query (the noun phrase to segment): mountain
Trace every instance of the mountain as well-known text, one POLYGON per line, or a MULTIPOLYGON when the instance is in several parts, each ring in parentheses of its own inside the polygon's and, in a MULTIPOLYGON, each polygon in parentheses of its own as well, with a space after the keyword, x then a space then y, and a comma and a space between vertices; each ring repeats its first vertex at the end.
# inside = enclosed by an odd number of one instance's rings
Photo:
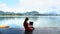
POLYGON ((23 14, 26 15, 31 16, 32 14, 32 16, 36 14, 40 14, 38 13, 40 12, 34 11, 30 12, 27 12, 23 14))
POLYGON ((6 12, 0 11, 0 14, 4 14, 6 12))
POLYGON ((9 15, 16 14, 22 14, 20 13, 8 12, 0 11, 0 14, 4 14, 8 15, 11 14, 9 15))
POLYGON ((53 12, 48 13, 44 14, 40 14, 39 12, 35 11, 27 12, 23 13, 19 13, 9 12, 0 11, 0 16, 1 14, 4 15, 17 15, 28 16, 55 16, 59 15, 53 12))

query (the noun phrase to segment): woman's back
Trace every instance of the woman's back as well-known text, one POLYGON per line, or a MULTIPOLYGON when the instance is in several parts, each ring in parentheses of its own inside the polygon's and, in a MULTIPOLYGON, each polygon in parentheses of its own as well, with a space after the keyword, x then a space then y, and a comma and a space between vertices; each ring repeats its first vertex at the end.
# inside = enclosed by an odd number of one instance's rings
POLYGON ((30 31, 34 29, 32 28, 31 28, 30 24, 27 22, 28 20, 27 16, 26 18, 23 25, 24 25, 25 30, 30 31))

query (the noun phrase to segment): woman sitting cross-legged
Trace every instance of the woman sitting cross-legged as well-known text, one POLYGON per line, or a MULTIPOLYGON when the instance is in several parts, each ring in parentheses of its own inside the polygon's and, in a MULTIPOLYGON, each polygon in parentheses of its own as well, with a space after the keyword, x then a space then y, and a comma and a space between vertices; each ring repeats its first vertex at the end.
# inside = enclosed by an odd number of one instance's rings
POLYGON ((29 18, 28 20, 28 17, 26 17, 23 25, 24 25, 25 30, 30 31, 34 30, 34 28, 32 28, 32 27, 28 22, 29 18))

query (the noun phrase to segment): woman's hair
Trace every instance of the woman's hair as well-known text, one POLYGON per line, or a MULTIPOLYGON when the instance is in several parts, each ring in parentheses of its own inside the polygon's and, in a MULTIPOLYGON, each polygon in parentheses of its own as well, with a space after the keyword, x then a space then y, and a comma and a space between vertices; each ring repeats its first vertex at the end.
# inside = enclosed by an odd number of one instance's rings
POLYGON ((30 20, 27 18, 29 17, 26 17, 24 23, 26 23, 26 21, 30 20))
POLYGON ((25 19, 25 21, 29 20, 27 16, 25 19))
POLYGON ((29 19, 27 18, 29 17, 26 17, 24 23, 24 27, 25 25, 29 19))

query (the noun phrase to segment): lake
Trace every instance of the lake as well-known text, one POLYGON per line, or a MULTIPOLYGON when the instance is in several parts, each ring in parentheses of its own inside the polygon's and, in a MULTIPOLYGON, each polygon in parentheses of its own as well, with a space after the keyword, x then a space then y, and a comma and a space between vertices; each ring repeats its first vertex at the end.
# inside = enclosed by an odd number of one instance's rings
MULTIPOLYGON (((36 17, 33 16, 31 17, 29 17, 29 21, 33 21, 34 23, 34 25, 32 25, 36 28, 45 27, 60 27, 60 16, 34 16, 36 17)), ((9 28, 23 28, 23 23, 25 19, 25 17, 0 17, 0 25, 7 25, 11 27, 9 28)))

